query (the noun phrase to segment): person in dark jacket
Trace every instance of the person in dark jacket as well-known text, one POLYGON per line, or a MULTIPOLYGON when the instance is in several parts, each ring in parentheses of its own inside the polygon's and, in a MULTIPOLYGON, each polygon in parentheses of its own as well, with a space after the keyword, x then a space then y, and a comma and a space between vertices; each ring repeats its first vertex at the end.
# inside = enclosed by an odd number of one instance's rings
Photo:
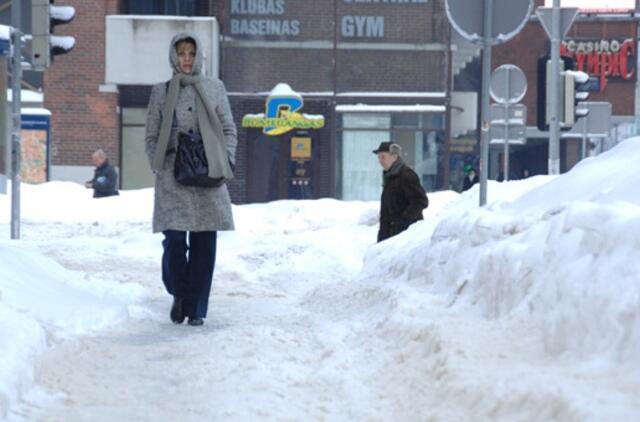
POLYGON ((475 184, 479 182, 477 173, 473 167, 469 164, 464 166, 464 174, 465 174, 462 187, 462 192, 463 192, 471 188, 475 184))
POLYGON ((104 151, 98 148, 92 155, 93 164, 96 166, 93 179, 85 183, 85 187, 94 190, 93 198, 99 198, 119 195, 117 188, 118 176, 114 168, 109 163, 104 151))
POLYGON ((383 169, 383 190, 381 198, 380 219, 380 224, 377 241, 379 242, 396 235, 407 229, 411 224, 423 219, 422 212, 428 205, 428 198, 416 173, 407 165, 403 161, 401 157, 401 147, 391 142, 382 142, 378 148, 372 152, 378 156, 378 160, 383 169))

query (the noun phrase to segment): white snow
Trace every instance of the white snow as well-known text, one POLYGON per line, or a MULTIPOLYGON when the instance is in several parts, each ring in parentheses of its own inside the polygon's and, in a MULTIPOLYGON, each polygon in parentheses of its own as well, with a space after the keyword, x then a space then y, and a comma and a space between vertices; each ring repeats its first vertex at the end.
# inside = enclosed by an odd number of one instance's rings
MULTIPOLYGON (((37 92, 29 90, 21 90, 21 102, 39 103, 43 103, 44 99, 44 94, 40 92, 37 92)), ((7 101, 12 102, 12 90, 7 88, 7 101)))
POLYGON ((421 104, 409 105, 380 105, 358 104, 342 104, 336 106, 336 111, 341 112, 443 112, 446 110, 446 106, 434 105, 425 105, 421 104))
MULTIPOLYGON (((221 233, 209 315, 203 329, 171 325, 167 315, 170 302, 160 282, 161 235, 150 233, 152 190, 123 191, 120 197, 93 199, 89 190, 72 183, 55 182, 39 185, 22 185, 22 241, 0 241, 0 414, 15 420, 250 420, 631 421, 640 420, 640 197, 636 191, 639 181, 640 138, 632 138, 598 157, 585 160, 565 175, 489 184, 489 206, 478 209, 478 185, 463 194, 448 191, 429 194, 430 206, 424 213, 425 219, 397 237, 376 245, 378 202, 346 202, 329 199, 234 206, 237 231, 221 233)), ((0 194, 0 233, 9 233, 9 197, 0 194)))
POLYGON ((52 20, 67 23, 71 21, 75 16, 76 12, 74 7, 70 6, 64 6, 57 5, 49 7, 49 12, 52 20))
POLYGON ((52 47, 58 47, 67 52, 71 50, 75 45, 75 38, 72 36, 62 36, 52 35, 50 38, 50 43, 52 47))
POLYGON ((287 97, 287 98, 291 97, 296 98, 302 101, 301 95, 293 90, 288 84, 284 83, 278 83, 272 90, 269 95, 271 97, 287 97))
POLYGON ((51 111, 47 109, 43 108, 23 108, 21 109, 22 115, 34 115, 51 116, 51 111))
POLYGON ((0 25, 0 39, 3 40, 10 40, 11 38, 11 33, 12 27, 10 26, 4 25, 0 25))

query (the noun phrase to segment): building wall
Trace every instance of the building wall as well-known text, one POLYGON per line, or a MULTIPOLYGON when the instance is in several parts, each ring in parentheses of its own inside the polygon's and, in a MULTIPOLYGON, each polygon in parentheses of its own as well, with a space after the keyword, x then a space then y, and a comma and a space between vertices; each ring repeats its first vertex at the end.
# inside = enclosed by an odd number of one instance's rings
POLYGON ((119 165, 119 152, 120 134, 118 112, 118 94, 110 92, 100 92, 100 87, 104 80, 105 28, 105 15, 117 13, 118 0, 96 0, 89 2, 81 0, 65 0, 65 4, 76 8, 76 17, 73 22, 56 28, 56 35, 73 35, 77 41, 74 50, 67 55, 57 56, 54 64, 44 73, 44 106, 52 111, 52 164, 66 166, 87 165, 90 161, 91 153, 98 148, 104 149, 113 164, 119 165))
MULTIPOLYGON (((247 166, 249 132, 240 126, 244 114, 263 112, 266 95, 278 82, 286 82, 295 90, 303 93, 305 101, 304 113, 325 115, 326 127, 312 134, 319 161, 314 196, 331 196, 335 188, 335 127, 332 120, 333 100, 329 94, 335 89, 339 92, 373 92, 402 91, 406 92, 445 91, 447 78, 446 36, 448 24, 440 1, 418 0, 413 3, 361 3, 338 0, 332 2, 312 0, 277 0, 282 12, 249 11, 244 0, 204 1, 198 13, 205 9, 219 20, 222 35, 222 77, 230 94, 232 109, 239 132, 238 161, 235 178, 228 186, 235 203, 248 201, 246 188, 250 171, 247 166), (243 24, 237 21, 287 21, 290 29, 296 26, 296 35, 268 35, 235 33, 243 24)), ((65 4, 76 7, 77 17, 71 24, 60 27, 58 33, 74 35, 78 44, 68 56, 60 56, 45 75, 45 106, 52 110, 53 165, 67 174, 75 167, 85 172, 90 167, 90 155, 97 148, 104 148, 113 164, 120 166, 121 135, 119 107, 146 108, 150 88, 139 86, 118 86, 117 92, 103 92, 105 43, 105 16, 125 11, 117 7, 127 3, 114 0, 91 1, 66 0, 65 4)), ((442 104, 444 99, 397 97, 338 97, 337 103, 402 104, 442 104)))
POLYGON ((229 6, 219 17, 224 38, 223 59, 223 77, 230 91, 245 92, 266 92, 279 82, 288 82, 294 90, 305 92, 350 91, 444 91, 446 84, 446 50, 447 21, 440 1, 419 1, 411 3, 363 3, 340 0, 329 1, 303 0, 275 2, 281 6, 279 10, 257 12, 247 7, 248 2, 230 0, 229 6))

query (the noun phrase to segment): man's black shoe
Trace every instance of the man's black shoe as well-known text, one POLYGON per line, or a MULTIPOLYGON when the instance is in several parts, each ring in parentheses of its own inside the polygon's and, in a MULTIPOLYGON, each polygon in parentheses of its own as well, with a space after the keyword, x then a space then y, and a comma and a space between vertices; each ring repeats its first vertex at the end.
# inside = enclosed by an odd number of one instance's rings
POLYGON ((170 317, 172 322, 176 324, 180 324, 184 322, 185 316, 183 310, 183 298, 178 298, 174 296, 173 303, 170 313, 170 317))
POLYGON ((193 318, 189 317, 188 322, 189 325, 192 326, 201 326, 205 323, 204 322, 202 318, 193 318))

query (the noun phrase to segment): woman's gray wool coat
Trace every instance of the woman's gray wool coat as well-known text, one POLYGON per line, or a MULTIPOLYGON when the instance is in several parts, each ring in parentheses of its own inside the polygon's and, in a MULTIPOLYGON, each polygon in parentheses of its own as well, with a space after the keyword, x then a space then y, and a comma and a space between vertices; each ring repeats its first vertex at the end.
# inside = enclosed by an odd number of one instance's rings
MULTIPOLYGON (((160 232, 166 230, 193 231, 213 231, 234 229, 230 197, 226 184, 216 188, 187 186, 176 183, 174 175, 175 150, 178 132, 189 133, 200 133, 199 129, 196 105, 196 90, 191 84, 180 88, 175 111, 175 120, 162 170, 155 174, 155 187, 153 221, 153 232, 160 232)), ((208 101, 213 105, 222 125, 228 157, 231 163, 235 165, 235 153, 237 141, 237 134, 226 92, 223 83, 218 79, 207 77, 202 80, 208 101)), ((172 116, 162 116, 166 96, 167 86, 164 82, 153 86, 148 107, 145 140, 146 152, 151 163, 156 149, 162 118, 172 118, 172 116)), ((202 74, 203 57, 201 45, 194 34, 182 33, 175 36, 171 41, 169 55, 171 65, 175 75, 179 70, 178 59, 175 46, 178 42, 191 37, 196 42, 196 55, 192 75, 202 74)))

